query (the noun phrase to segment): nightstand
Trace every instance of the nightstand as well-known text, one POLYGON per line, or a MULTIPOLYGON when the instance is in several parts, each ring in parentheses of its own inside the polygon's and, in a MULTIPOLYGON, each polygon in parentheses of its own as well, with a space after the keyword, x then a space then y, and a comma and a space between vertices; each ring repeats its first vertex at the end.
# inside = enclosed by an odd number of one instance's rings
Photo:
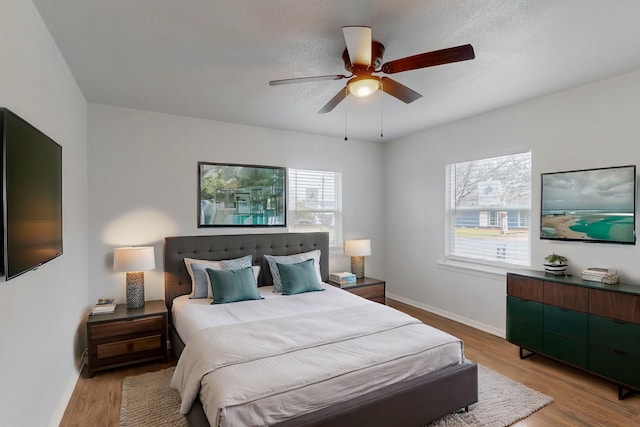
POLYGON ((96 371, 153 360, 160 360, 167 361, 167 334, 168 320, 166 304, 161 300, 147 301, 143 307, 135 309, 127 309, 125 304, 118 304, 113 314, 88 315, 87 326, 88 354, 88 376, 93 377, 96 371))
POLYGON ((357 279, 355 283, 341 286, 336 284, 330 283, 335 286, 362 297, 382 304, 386 304, 385 292, 386 282, 382 280, 368 277, 365 277, 361 279, 357 279))

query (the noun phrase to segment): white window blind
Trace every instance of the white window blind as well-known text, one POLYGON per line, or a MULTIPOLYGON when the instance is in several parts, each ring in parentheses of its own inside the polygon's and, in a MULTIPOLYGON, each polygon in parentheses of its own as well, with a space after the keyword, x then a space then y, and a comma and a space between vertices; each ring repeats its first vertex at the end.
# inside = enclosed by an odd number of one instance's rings
POLYGON ((447 257, 451 259, 464 260, 495 265, 530 265, 530 239, 529 220, 531 212, 531 153, 527 152, 518 154, 484 159, 447 165, 447 225, 446 229, 447 257))
POLYGON ((288 169, 288 177, 289 197, 288 204, 289 218, 288 222, 290 231, 301 232, 325 231, 329 233, 331 247, 339 246, 342 241, 341 185, 341 174, 337 172, 316 170, 288 169))

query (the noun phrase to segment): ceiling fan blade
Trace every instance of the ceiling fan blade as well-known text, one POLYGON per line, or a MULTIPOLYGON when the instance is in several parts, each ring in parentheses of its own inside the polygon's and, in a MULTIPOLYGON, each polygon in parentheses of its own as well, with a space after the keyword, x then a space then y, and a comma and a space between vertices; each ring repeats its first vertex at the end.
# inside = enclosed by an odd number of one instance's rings
POLYGON ((367 67, 371 66, 372 42, 372 33, 370 27, 360 26, 343 26, 343 32, 350 60, 352 65, 359 65, 367 67))
POLYGON ((319 112, 318 110, 318 114, 322 114, 327 113, 333 110, 342 100, 346 98, 347 94, 347 89, 343 87, 319 112))
POLYGON ((343 79, 348 77, 344 75, 324 75, 326 76, 321 76, 307 77, 286 79, 276 80, 269 81, 269 85, 275 86, 276 85, 281 85, 295 83, 301 83, 321 81, 330 80, 338 80, 343 79))
POLYGON ((391 61, 383 64, 381 71, 387 74, 391 74, 406 71, 435 66, 450 63, 474 59, 475 55, 473 48, 470 44, 460 46, 419 54, 412 56, 391 61))
POLYGON ((381 87, 384 92, 408 104, 422 97, 422 95, 418 93, 404 85, 390 78, 386 77, 381 78, 382 83, 381 87))

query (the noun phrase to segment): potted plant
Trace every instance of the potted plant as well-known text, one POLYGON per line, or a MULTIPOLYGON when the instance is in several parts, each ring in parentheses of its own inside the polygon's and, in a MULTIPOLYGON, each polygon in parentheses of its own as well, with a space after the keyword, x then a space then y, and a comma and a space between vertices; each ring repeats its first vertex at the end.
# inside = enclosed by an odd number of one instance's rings
POLYGON ((564 275, 567 268, 567 262, 568 260, 565 256, 559 255, 554 252, 544 258, 545 260, 544 266, 545 272, 555 275, 564 275))

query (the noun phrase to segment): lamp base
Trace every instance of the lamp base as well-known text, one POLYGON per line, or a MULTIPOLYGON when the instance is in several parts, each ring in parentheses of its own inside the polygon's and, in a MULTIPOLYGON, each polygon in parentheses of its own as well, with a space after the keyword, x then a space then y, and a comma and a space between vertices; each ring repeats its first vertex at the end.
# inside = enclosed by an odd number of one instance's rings
POLYGON ((351 273, 355 274, 356 278, 360 279, 364 277, 364 256, 352 256, 351 259, 351 273))
POLYGON ((126 304, 128 309, 142 308, 145 304, 144 291, 144 272, 126 272, 126 304))

